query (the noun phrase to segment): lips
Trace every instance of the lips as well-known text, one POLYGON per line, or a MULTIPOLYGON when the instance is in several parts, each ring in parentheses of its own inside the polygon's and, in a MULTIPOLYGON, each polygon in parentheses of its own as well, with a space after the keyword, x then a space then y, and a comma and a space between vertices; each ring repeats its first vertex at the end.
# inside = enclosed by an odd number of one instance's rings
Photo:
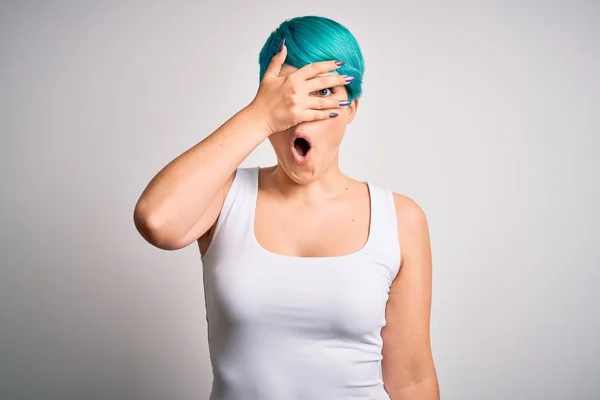
POLYGON ((293 161, 297 164, 301 165, 305 164, 309 161, 312 151, 312 144, 310 138, 306 135, 300 132, 298 132, 292 136, 290 140, 290 144, 292 156, 293 161))

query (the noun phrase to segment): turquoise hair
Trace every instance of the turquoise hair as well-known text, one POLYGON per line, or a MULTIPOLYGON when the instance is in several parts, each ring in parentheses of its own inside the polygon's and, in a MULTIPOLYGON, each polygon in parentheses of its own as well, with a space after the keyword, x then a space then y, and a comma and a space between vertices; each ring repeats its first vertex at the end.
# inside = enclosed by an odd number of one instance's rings
POLYGON ((260 68, 259 81, 262 81, 265 72, 274 55, 278 52, 281 41, 285 38, 285 44, 287 48, 287 54, 285 64, 298 68, 314 62, 334 60, 343 60, 346 64, 332 72, 340 74, 356 76, 355 80, 345 86, 348 92, 348 100, 352 101, 361 96, 364 71, 364 62, 361 50, 356 39, 345 26, 328 18, 316 16, 302 16, 286 20, 275 30, 271 33, 262 48, 259 55, 259 64, 260 68))

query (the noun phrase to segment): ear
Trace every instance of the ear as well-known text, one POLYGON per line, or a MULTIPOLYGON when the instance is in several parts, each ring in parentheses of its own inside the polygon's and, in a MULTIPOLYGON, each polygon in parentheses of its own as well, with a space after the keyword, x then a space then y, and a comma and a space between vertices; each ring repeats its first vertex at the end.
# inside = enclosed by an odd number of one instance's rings
POLYGON ((347 123, 349 124, 353 121, 355 114, 356 114, 359 103, 359 99, 357 98, 352 101, 350 105, 347 106, 348 111, 347 118, 347 123))

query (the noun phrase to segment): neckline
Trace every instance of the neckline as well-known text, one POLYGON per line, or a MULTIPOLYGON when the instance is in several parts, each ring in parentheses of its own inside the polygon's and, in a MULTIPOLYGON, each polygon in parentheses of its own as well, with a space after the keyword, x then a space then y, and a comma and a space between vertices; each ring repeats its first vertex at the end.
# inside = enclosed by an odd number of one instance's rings
POLYGON ((329 261, 340 260, 359 256, 366 252, 370 245, 373 239, 375 226, 374 221, 374 189, 369 181, 361 181, 367 185, 369 199, 369 220, 368 235, 366 241, 361 248, 350 253, 342 255, 332 256, 323 256, 311 257, 288 255, 276 253, 266 249, 259 242, 255 233, 256 211, 258 203, 259 184, 260 170, 260 166, 254 168, 253 185, 252 199, 250 219, 250 234, 252 246, 262 253, 268 256, 288 260, 308 262, 319 261, 329 261))

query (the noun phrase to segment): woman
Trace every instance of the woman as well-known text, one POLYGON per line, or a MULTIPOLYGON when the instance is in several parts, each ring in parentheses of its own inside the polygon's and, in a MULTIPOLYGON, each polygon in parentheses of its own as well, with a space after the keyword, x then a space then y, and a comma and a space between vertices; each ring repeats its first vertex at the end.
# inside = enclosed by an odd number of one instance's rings
POLYGON ((214 377, 211 399, 303 399, 439 399, 438 386, 430 345, 431 259, 427 221, 420 207, 407 197, 342 174, 338 164, 338 150, 347 124, 352 122, 358 107, 364 68, 362 53, 353 35, 340 24, 327 18, 308 16, 284 21, 269 37, 260 53, 260 86, 254 99, 213 133, 169 163, 153 178, 135 206, 134 221, 141 235, 154 246, 167 250, 181 249, 197 240, 203 263, 210 352, 214 377), (240 168, 242 161, 267 137, 277 156, 277 164, 267 168, 240 168))

